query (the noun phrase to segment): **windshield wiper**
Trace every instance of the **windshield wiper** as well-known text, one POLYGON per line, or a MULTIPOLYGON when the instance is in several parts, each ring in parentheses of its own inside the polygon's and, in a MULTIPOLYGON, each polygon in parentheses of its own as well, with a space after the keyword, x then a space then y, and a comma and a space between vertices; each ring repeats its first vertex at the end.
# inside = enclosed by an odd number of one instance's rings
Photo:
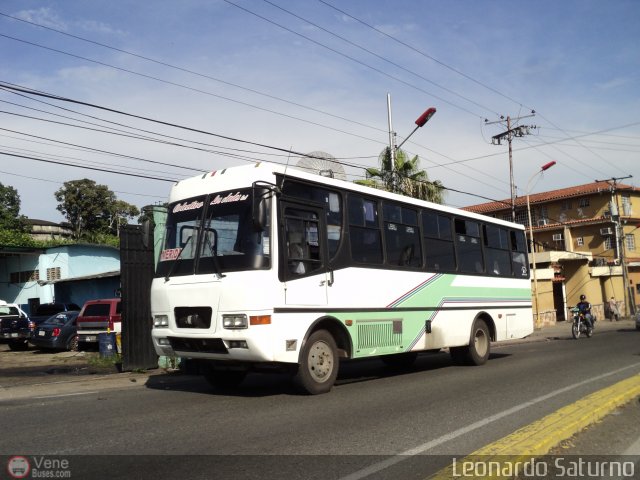
POLYGON ((204 254, 205 247, 209 246, 209 248, 213 261, 215 272, 214 272, 218 279, 225 278, 223 277, 227 276, 222 273, 221 266, 218 259, 217 249, 218 241, 218 233, 216 229, 208 227, 210 226, 210 220, 205 229, 206 232, 213 232, 213 243, 210 242, 208 235, 205 235, 205 240, 200 257, 204 254))
POLYGON ((191 241, 192 241, 193 235, 190 235, 187 240, 187 241, 176 257, 176 258, 173 263, 170 267, 169 270, 164 278, 166 283, 167 282, 168 282, 178 263, 181 261, 182 257, 182 253, 186 247, 190 245, 191 241))

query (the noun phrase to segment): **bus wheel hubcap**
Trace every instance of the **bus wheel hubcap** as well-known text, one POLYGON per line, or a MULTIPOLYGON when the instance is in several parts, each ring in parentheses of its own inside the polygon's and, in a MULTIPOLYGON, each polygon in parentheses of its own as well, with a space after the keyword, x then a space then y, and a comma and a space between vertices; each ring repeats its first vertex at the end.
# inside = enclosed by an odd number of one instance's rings
POLYGON ((476 352, 481 356, 485 355, 488 347, 488 341, 482 330, 477 331, 474 341, 476 352))
POLYGON ((308 364, 309 372, 316 382, 323 382, 329 377, 333 369, 333 357, 331 349, 325 342, 317 342, 312 347, 309 354, 309 366, 308 364))

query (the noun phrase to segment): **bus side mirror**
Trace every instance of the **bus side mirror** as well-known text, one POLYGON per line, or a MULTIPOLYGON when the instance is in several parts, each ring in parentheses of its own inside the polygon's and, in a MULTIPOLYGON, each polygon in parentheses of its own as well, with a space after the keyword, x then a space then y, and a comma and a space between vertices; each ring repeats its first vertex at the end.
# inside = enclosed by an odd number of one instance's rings
POLYGON ((265 188, 253 186, 252 212, 252 216, 254 229, 259 232, 264 230, 267 224, 267 204, 266 200, 269 194, 269 190, 265 188))
POLYGON ((152 221, 147 217, 142 223, 141 227, 142 241, 143 246, 146 250, 149 248, 152 232, 152 221))

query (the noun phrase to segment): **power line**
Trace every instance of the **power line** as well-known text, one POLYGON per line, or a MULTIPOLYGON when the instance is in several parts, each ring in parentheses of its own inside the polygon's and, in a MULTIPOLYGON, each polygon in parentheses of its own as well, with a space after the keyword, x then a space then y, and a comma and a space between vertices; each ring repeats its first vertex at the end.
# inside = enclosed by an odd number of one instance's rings
POLYGON ((239 9, 257 17, 288 32, 300 37, 312 43, 328 50, 338 55, 391 79, 404 85, 433 97, 453 107, 463 111, 475 117, 483 117, 468 109, 447 100, 435 94, 403 80, 384 71, 348 55, 313 39, 288 28, 276 22, 258 14, 229 0, 223 0, 227 3, 239 9))
POLYGON ((199 72, 146 56, 89 39, 53 28, 4 13, 0 12, 0 15, 14 20, 22 22, 85 42, 128 55, 150 62, 176 70, 213 81, 249 92, 301 108, 367 128, 386 133, 385 130, 351 119, 295 102, 270 94, 217 78, 210 75, 199 72))
MULTIPOLYGON (((94 44, 140 58, 162 65, 184 71, 192 74, 197 75, 234 86, 240 88, 254 92, 271 98, 275 98, 279 100, 316 111, 355 123, 365 126, 367 125, 334 115, 309 107, 292 102, 289 102, 281 98, 253 90, 228 82, 223 81, 219 79, 183 68, 174 66, 165 62, 160 61, 124 50, 120 49, 98 42, 74 35, 35 23, 31 22, 1 13, 0 14, 1 15, 36 26, 50 30, 60 34, 65 35, 90 43, 94 44)), ((67 55, 114 68, 138 75, 138 73, 110 65, 103 62, 97 62, 97 61, 58 50, 54 51, 67 55)), ((382 142, 346 132, 342 130, 336 129, 337 131, 379 143, 383 143, 382 142)), ((480 181, 476 178, 462 173, 462 175, 466 176, 472 180, 484 185, 488 185, 484 182, 480 181)), ((479 170, 473 169, 481 175, 494 179, 495 178, 489 176, 479 170)), ((151 77, 143 74, 140 75, 160 81, 165 81, 155 77, 151 77)), ((44 48, 47 48, 31 42, 27 42, 27 43, 44 48)), ((437 152, 433 152, 448 159, 451 158, 446 156, 437 152)), ((173 82, 166 82, 175 85, 181 86, 173 82)), ((372 158, 370 157, 351 157, 354 158, 372 158)), ((439 165, 438 163, 431 160, 432 163, 439 165)), ((367 126, 371 129, 376 127, 367 126)), ((460 172, 453 172, 460 175, 460 172)), ((207 94, 209 92, 199 92, 207 94)), ((18 41, 22 41, 24 40, 16 39, 18 41)), ((289 117, 295 119, 298 117, 289 117)), ((227 97, 223 97, 221 98, 227 99, 227 97)), ((428 150, 432 151, 432 150, 422 147, 428 150)), ((185 88, 191 88, 186 86, 185 86, 185 88)), ((244 104, 246 103, 242 102, 240 103, 244 104)), ((270 112, 272 111, 268 110, 266 111, 270 112)), ((362 168, 366 168, 363 165, 362 168)), ((383 131, 378 129, 376 130, 383 131)), ((444 168, 451 169, 446 167, 444 168)), ((273 112, 276 113, 280 112, 273 112)))
POLYGON ((85 57, 49 47, 0 33, 0 37, 2 37, 29 45, 85 61, 93 63, 137 76, 163 83, 188 90, 245 106, 269 113, 316 126, 340 133, 376 143, 385 143, 378 140, 370 138, 326 125, 284 113, 269 109, 221 95, 217 94, 153 76, 85 57))
MULTIPOLYGON (((18 174, 13 172, 1 171, 0 169, 0 173, 10 176, 14 176, 31 180, 53 183, 60 185, 64 185, 65 182, 58 181, 36 177, 29 176, 18 174)), ((146 194, 129 192, 112 190, 115 193, 123 194, 127 195, 147 197, 154 198, 162 199, 166 199, 166 196, 163 196, 146 194)))
MULTIPOLYGON (((522 103, 474 78, 451 66, 441 61, 421 50, 381 30, 325 1, 326 0, 317 0, 321 3, 333 9, 363 25, 392 40, 397 43, 410 49, 424 57, 429 59, 449 70, 489 90, 498 95, 519 105, 523 106, 522 103)), ((532 110, 532 108, 524 106, 530 110, 532 110)))
POLYGON ((480 108, 498 115, 489 108, 448 88, 433 81, 397 63, 374 52, 369 49, 349 40, 348 39, 290 11, 268 0, 262 0, 266 3, 282 11, 323 31, 334 37, 339 39, 385 62, 433 85, 480 108))
POLYGON ((30 160, 68 166, 85 169, 110 173, 118 175, 128 176, 153 180, 169 182, 175 183, 176 179, 172 179, 157 177, 146 175, 115 171, 104 168, 92 167, 57 161, 48 159, 44 159, 30 156, 20 155, 12 153, 0 151, 0 155, 8 156, 30 160))

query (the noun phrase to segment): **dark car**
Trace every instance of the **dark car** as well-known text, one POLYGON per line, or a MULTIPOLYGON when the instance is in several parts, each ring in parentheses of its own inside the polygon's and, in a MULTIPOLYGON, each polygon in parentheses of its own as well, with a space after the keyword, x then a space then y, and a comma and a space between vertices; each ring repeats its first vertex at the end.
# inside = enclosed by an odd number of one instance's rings
POLYGON ((53 303, 46 303, 38 305, 29 317, 36 326, 58 313, 70 311, 78 311, 82 309, 75 303, 65 303, 55 302, 53 303))
POLYGON ((45 349, 66 350, 77 350, 78 346, 77 324, 77 318, 80 311, 66 311, 54 315, 49 318, 36 327, 29 341, 36 347, 45 349))

